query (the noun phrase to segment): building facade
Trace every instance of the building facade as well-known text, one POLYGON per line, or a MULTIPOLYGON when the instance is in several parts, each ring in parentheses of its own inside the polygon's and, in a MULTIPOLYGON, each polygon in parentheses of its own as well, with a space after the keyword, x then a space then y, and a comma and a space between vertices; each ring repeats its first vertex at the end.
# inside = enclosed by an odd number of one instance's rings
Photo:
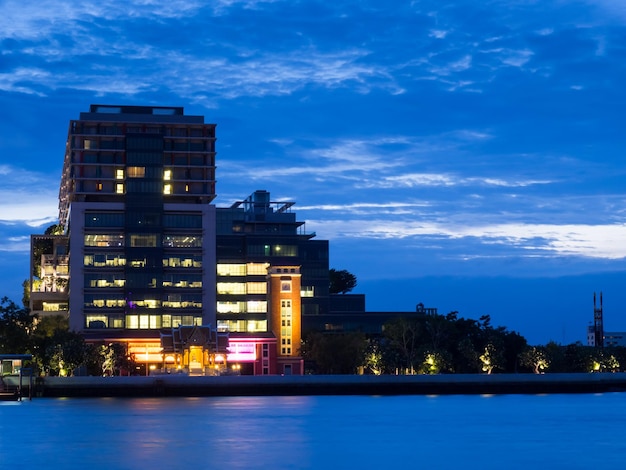
POLYGON ((301 317, 306 311, 315 314, 327 311, 329 298, 328 240, 314 240, 315 234, 306 232, 304 222, 298 221, 292 209, 294 202, 272 201, 269 192, 260 190, 226 208, 217 208, 216 218, 217 236, 217 331, 228 331, 231 339, 231 347, 249 355, 254 364, 254 374, 300 374, 303 370, 299 350, 301 335, 301 317))
POLYGON ((159 330, 184 326, 215 324, 215 208, 211 203, 215 196, 215 124, 204 124, 204 117, 185 115, 181 107, 151 107, 92 105, 89 111, 70 121, 59 198, 59 220, 69 241, 69 296, 70 328, 88 338, 125 341, 131 352, 151 363, 159 359, 159 330))

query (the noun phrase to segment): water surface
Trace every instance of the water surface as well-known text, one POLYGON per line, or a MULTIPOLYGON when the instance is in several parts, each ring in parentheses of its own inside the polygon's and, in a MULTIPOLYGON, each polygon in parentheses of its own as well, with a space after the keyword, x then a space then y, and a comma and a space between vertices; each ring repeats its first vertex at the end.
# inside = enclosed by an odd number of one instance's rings
POLYGON ((447 468, 515 469, 520 468, 585 469, 590 468, 623 468, 626 451, 626 393, 609 394, 468 396, 350 396, 111 399, 35 399, 18 403, 0 403, 0 469, 28 468, 107 469, 261 469, 413 468, 418 469, 447 468))

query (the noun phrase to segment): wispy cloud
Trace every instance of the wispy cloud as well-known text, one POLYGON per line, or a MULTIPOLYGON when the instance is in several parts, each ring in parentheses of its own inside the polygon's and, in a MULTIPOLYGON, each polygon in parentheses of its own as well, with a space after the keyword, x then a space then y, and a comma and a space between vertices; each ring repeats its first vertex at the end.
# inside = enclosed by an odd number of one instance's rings
POLYGON ((440 173, 411 173, 402 175, 384 177, 379 180, 370 180, 365 187, 393 188, 394 187, 406 187, 453 186, 486 186, 507 187, 511 188, 554 183, 550 180, 507 179, 488 177, 471 177, 452 174, 440 173))
POLYGON ((58 212, 58 179, 45 175, 4 164, 0 164, 0 175, 3 179, 3 185, 0 189, 0 224, 11 224, 18 223, 25 224, 31 227, 37 227, 43 224, 57 220, 58 212))
POLYGON ((456 240, 471 238, 480 241, 483 247, 475 256, 488 256, 488 246, 497 245, 510 248, 506 256, 533 256, 538 257, 559 255, 607 259, 621 259, 626 257, 626 246, 623 242, 626 236, 626 224, 602 225, 577 225, 573 224, 563 225, 508 223, 485 225, 462 225, 414 221, 372 220, 315 220, 308 223, 309 227, 314 227, 317 232, 322 233, 333 238, 390 239, 422 238, 426 243, 431 243, 432 238, 446 239, 452 243, 456 240))

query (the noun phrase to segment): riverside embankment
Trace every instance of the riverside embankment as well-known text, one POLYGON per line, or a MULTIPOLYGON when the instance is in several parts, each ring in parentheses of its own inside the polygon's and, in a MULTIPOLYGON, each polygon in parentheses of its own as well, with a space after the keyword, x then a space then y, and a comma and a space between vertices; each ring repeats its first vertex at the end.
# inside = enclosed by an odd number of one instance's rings
MULTIPOLYGON (((326 375, 288 376, 238 376, 194 377, 178 374, 141 377, 41 377, 33 379, 33 397, 158 397, 211 396, 365 395, 494 394, 592 393, 626 391, 626 373, 602 374, 577 374, 502 374, 490 375, 468 374, 395 376, 326 375)), ((23 380, 23 394, 28 395, 28 380, 23 380)))

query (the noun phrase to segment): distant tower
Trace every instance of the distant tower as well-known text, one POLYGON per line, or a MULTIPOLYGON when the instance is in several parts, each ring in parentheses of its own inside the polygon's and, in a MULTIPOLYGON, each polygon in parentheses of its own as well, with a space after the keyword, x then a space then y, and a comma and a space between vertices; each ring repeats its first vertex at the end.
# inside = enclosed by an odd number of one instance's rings
POLYGON ((602 292, 600 292, 600 298, 599 309, 596 305, 596 294, 594 291, 594 326, 595 342, 595 346, 599 348, 603 348, 604 344, 603 316, 603 307, 602 292))

